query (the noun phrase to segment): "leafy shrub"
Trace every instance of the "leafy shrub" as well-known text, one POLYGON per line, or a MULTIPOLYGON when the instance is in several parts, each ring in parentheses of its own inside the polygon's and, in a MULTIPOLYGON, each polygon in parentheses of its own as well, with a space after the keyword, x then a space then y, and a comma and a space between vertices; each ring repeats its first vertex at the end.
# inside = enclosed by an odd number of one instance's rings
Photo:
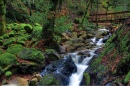
POLYGON ((130 79, 130 71, 129 71, 124 80, 124 83, 128 83, 130 79))
POLYGON ((56 18, 55 22, 55 26, 54 31, 56 34, 60 34, 68 30, 71 30, 71 21, 66 17, 68 16, 63 16, 59 18, 56 18))

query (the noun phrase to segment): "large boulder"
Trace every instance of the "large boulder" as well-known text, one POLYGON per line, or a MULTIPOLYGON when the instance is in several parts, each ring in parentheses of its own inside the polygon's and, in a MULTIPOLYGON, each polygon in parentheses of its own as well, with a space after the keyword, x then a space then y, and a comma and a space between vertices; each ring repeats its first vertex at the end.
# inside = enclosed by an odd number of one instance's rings
POLYGON ((39 64, 44 64, 45 57, 44 56, 42 52, 37 50, 33 48, 24 48, 18 55, 19 58, 25 60, 35 62, 39 64))
POLYGON ((63 65, 63 70, 60 70, 62 71, 60 72, 68 77, 72 75, 71 74, 76 72, 77 70, 77 68, 73 60, 72 60, 71 56, 68 56, 63 65))
POLYGON ((52 49, 46 49, 45 51, 45 55, 49 61, 54 61, 60 59, 60 55, 56 50, 52 49))
POLYGON ((67 56, 66 59, 61 59, 53 62, 47 66, 46 67, 42 73, 40 74, 43 76, 47 74, 54 74, 55 77, 59 80, 61 85, 68 85, 69 83, 69 78, 71 75, 71 74, 76 72, 77 70, 77 68, 74 62, 71 57, 72 56, 67 56))

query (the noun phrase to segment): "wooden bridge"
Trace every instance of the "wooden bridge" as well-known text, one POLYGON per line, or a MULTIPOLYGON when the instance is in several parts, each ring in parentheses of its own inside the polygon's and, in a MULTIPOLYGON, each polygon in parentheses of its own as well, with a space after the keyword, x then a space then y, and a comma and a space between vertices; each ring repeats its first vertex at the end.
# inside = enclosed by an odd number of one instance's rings
POLYGON ((115 12, 103 13, 99 12, 101 13, 91 13, 89 16, 89 21, 95 23, 120 23, 124 21, 125 20, 130 17, 130 11, 125 11, 121 12, 115 12))

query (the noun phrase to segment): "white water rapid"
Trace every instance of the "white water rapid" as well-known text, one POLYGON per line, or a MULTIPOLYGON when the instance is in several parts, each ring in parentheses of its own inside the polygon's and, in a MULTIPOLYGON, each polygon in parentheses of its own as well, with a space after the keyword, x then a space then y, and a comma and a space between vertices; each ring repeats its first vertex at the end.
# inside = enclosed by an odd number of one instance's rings
MULTIPOLYGON (((86 56, 81 63, 80 61, 79 63, 79 57, 81 56, 77 55, 79 53, 77 52, 73 53, 69 53, 72 57, 72 58, 75 63, 77 67, 77 72, 72 74, 70 77, 70 79, 69 86, 80 86, 80 83, 83 77, 84 70, 85 71, 88 67, 89 65, 88 64, 93 57, 93 56, 97 54, 93 53, 98 49, 101 48, 104 43, 103 44, 103 39, 105 38, 101 38, 97 41, 96 42, 96 37, 95 37, 90 40, 92 40, 91 44, 95 44, 95 47, 91 49, 88 49, 81 52, 83 52, 88 51, 90 55, 91 56, 86 56)), ((100 29, 98 30, 102 30, 109 31, 105 29, 100 29)))

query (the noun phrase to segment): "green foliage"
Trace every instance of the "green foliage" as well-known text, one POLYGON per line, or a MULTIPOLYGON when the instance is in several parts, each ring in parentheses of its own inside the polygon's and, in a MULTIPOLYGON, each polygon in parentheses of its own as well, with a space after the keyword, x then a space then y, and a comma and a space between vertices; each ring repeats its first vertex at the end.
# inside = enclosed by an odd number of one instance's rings
POLYGON ((42 26, 37 23, 36 24, 33 28, 33 31, 31 35, 32 36, 32 40, 34 40, 34 41, 42 38, 42 26))
POLYGON ((3 72, 3 70, 1 66, 0 67, 0 76, 3 72))
POLYGON ((5 67, 11 64, 14 65, 17 63, 17 59, 16 56, 10 53, 3 53, 5 54, 1 54, 0 57, 0 65, 3 67, 5 67))
POLYGON ((3 34, 3 38, 5 39, 9 38, 9 35, 7 34, 3 34))
POLYGON ((39 51, 33 48, 25 48, 22 50, 23 51, 19 53, 18 56, 20 58, 26 60, 35 62, 39 63, 43 63, 45 59, 45 58, 42 52, 39 51))
POLYGON ((68 30, 70 31, 71 29, 71 22, 68 18, 67 16, 61 16, 63 17, 56 18, 55 22, 54 33, 59 34, 60 34, 68 30))
POLYGON ((46 0, 35 0, 35 5, 36 9, 35 7, 36 12, 32 13, 32 16, 31 14, 30 19, 32 22, 42 24, 40 25, 44 25, 46 22, 46 18, 47 20, 49 10, 51 6, 50 3, 50 1, 46 0), (44 4, 43 5, 43 3, 44 3, 44 4), (36 22, 34 22, 34 21, 35 21, 36 22))
POLYGON ((22 45, 15 44, 10 46, 9 46, 7 50, 7 52, 11 53, 12 54, 16 54, 16 55, 24 49, 22 46, 22 45))
POLYGON ((14 43, 15 41, 16 43, 16 39, 13 37, 14 38, 5 39, 3 45, 4 46, 8 47, 7 46, 14 43))
POLYGON ((124 83, 128 83, 130 80, 130 71, 129 71, 124 80, 124 83))
POLYGON ((31 25, 30 24, 26 24, 24 27, 24 29, 27 33, 31 33, 33 30, 31 25))
POLYGON ((48 75, 43 76, 39 83, 37 84, 45 86, 53 85, 57 85, 55 86, 60 85, 59 79, 58 81, 54 76, 55 75, 50 74, 46 74, 48 75))
POLYGON ((86 85, 90 85, 90 75, 86 72, 84 73, 85 81, 86 85))
POLYGON ((61 42, 61 37, 60 36, 56 36, 55 34, 54 39, 58 44, 61 42))

